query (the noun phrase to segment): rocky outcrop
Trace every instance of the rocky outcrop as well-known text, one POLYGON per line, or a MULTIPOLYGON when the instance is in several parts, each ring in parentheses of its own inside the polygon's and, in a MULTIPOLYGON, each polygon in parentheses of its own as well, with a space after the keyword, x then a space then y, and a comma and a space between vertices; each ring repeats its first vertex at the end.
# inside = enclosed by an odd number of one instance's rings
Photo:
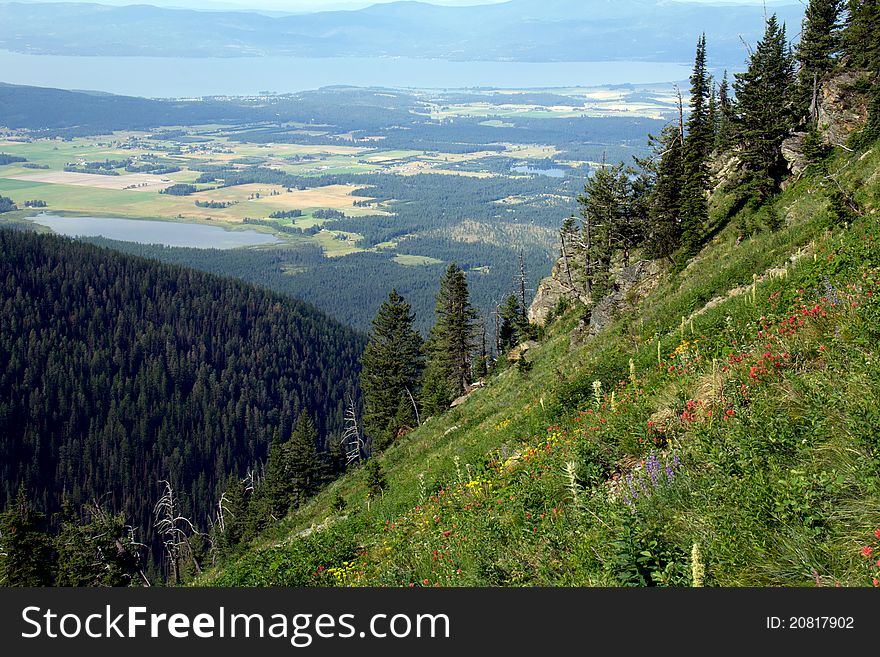
POLYGON ((788 164, 789 169, 793 175, 797 176, 805 170, 808 165, 808 161, 804 153, 804 143, 807 133, 797 132, 784 140, 781 147, 782 154, 788 164))
POLYGON ((662 268, 656 260, 640 260, 626 267, 618 267, 611 272, 614 283, 614 290, 594 305, 589 296, 580 292, 581 284, 576 277, 570 278, 561 257, 554 267, 550 276, 541 281, 528 313, 529 320, 533 323, 543 323, 562 299, 577 303, 589 308, 588 317, 582 321, 572 338, 572 343, 576 344, 585 338, 596 334, 612 322, 617 314, 627 306, 636 305, 656 287, 659 281, 662 268))
POLYGON ((537 342, 529 340, 518 345, 512 349, 507 354, 507 358, 509 362, 514 363, 526 358, 527 352, 538 346, 537 342))
POLYGON ((578 279, 576 273, 567 269, 563 258, 559 258, 553 268, 550 276, 545 278, 540 282, 533 300, 528 312, 528 318, 531 323, 542 324, 546 321, 551 312, 556 308, 561 300, 576 301, 586 305, 590 305, 590 298, 579 291, 584 288, 583 281, 578 279))
POLYGON ((614 273, 615 289, 592 307, 588 319, 583 320, 572 336, 570 345, 575 346, 594 336, 611 324, 619 313, 630 307, 636 306, 658 286, 663 269, 657 260, 640 260, 627 267, 623 267, 614 273))
POLYGON ((860 88, 871 74, 867 71, 856 71, 839 74, 825 82, 820 88, 817 101, 818 123, 819 129, 825 142, 833 146, 844 146, 851 134, 863 128, 867 122, 869 101, 867 95, 860 88))

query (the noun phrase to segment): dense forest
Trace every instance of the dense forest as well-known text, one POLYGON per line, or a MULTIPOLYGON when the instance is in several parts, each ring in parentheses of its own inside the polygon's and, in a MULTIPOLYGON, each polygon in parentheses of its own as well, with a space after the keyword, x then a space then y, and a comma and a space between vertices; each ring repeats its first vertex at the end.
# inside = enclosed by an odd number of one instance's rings
POLYGON ((50 516, 61 509, 62 496, 77 506, 97 501, 104 507, 123 514, 138 531, 138 540, 156 548, 152 513, 161 493, 160 480, 172 481, 181 509, 204 531, 230 475, 241 477, 247 469, 259 470, 274 436, 286 441, 299 417, 307 413, 314 424, 315 450, 327 453, 330 437, 340 430, 346 394, 354 390, 363 338, 308 305, 243 284, 61 238, 5 230, 0 232, 0 359, 5 365, 0 375, 0 507, 8 505, 23 485, 33 505, 50 516))
MULTIPOLYGON (((369 330, 373 317, 392 287, 408 299, 416 316, 415 327, 426 336, 432 324, 437 283, 444 270, 443 263, 412 266, 400 264, 383 252, 356 253, 342 258, 325 259, 319 246, 312 245, 254 250, 225 250, 147 245, 96 238, 85 238, 92 243, 124 252, 240 279, 309 302, 336 319, 361 331, 369 330)), ((440 238, 432 239, 425 237, 401 242, 401 253, 415 252, 423 254, 422 246, 433 246, 445 262, 455 261, 470 273, 471 300, 483 318, 491 315, 499 302, 513 290, 513 284, 520 271, 519 254, 509 248, 477 243, 454 242, 440 238), (490 266, 496 275, 488 276, 482 266, 490 266)), ((524 249, 528 290, 534 290, 541 275, 549 268, 550 259, 544 250, 524 249)))

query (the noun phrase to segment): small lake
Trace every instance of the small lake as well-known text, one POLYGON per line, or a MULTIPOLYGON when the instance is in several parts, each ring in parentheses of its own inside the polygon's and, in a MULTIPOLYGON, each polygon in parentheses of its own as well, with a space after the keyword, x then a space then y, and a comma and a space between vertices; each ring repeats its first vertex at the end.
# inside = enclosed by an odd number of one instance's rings
POLYGON ((566 174, 566 170, 558 168, 551 168, 545 169, 535 168, 525 165, 520 165, 511 167, 511 172, 521 173, 529 175, 541 175, 556 178, 564 178, 566 174))
POLYGON ((231 231, 216 226, 158 221, 83 216, 77 217, 60 216, 44 213, 31 218, 30 221, 50 228, 53 232, 70 237, 102 237, 113 240, 181 247, 228 249, 277 243, 278 239, 272 235, 251 230, 231 231))
POLYGON ((690 74, 689 64, 661 62, 562 62, 454 61, 397 57, 368 57, 310 58, 271 56, 255 58, 201 58, 32 55, 0 50, 0 70, 5 83, 76 89, 86 89, 148 97, 187 97, 217 95, 253 95, 265 90, 283 93, 302 91, 332 85, 426 88, 498 87, 503 88, 537 88, 583 86, 626 83, 641 84, 686 80, 690 74))

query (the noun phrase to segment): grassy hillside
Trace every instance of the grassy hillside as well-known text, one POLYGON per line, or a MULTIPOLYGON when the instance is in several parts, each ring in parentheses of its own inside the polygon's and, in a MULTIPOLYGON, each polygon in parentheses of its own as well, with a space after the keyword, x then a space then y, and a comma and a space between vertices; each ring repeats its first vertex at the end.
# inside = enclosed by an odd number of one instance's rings
POLYGON ((717 194, 712 215, 720 227, 712 242, 682 271, 667 270, 657 290, 596 338, 573 348, 569 345, 581 312, 575 309, 550 324, 540 346, 529 352, 530 372, 513 367, 492 378, 462 406, 431 420, 377 457, 388 479, 384 493, 370 497, 363 467, 334 483, 249 550, 201 579, 209 585, 386 585, 398 586, 521 585, 692 585, 695 576, 709 586, 870 585, 880 569, 867 547, 878 548, 880 521, 880 371, 877 348, 880 332, 880 147, 866 153, 841 153, 827 162, 827 168, 860 205, 861 216, 843 217, 831 207, 827 172, 812 171, 771 202, 788 225, 775 231, 762 227, 767 208, 725 216, 732 199, 717 194), (752 233, 740 242, 740 225, 752 233))

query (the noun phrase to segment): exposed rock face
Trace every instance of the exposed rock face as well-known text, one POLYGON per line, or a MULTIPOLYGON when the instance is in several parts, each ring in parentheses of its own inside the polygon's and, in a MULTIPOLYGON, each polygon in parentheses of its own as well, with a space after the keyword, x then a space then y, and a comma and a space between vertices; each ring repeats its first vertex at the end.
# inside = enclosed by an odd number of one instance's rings
POLYGON ((556 308, 561 299, 565 299, 569 301, 579 301, 588 306, 590 302, 589 298, 578 291, 583 288, 583 281, 576 280, 576 275, 572 272, 570 280, 563 258, 560 258, 554 266, 550 276, 543 279, 539 284, 536 294, 528 311, 528 318, 531 323, 542 324, 546 321, 551 311, 556 308))
POLYGON ((849 136, 864 127, 868 118, 868 100, 867 95, 856 90, 857 83, 869 76, 871 72, 848 72, 834 76, 820 87, 818 99, 818 121, 819 129, 826 143, 835 146, 845 145, 849 136))
POLYGON ((538 346, 537 342, 529 340, 511 349, 507 356, 508 361, 513 363, 525 358, 528 351, 538 346))
POLYGON ((635 306, 659 285, 662 268, 657 260, 640 260, 614 273, 615 283, 614 290, 593 307, 588 321, 584 320, 572 336, 571 342, 572 346, 582 343, 588 338, 596 335, 614 321, 616 315, 628 307, 635 306))
POLYGON ((620 267, 612 271, 615 289, 598 303, 593 306, 590 298, 579 292, 581 286, 579 280, 574 280, 574 285, 570 284, 562 258, 554 266, 551 276, 542 280, 529 311, 529 320, 534 323, 543 323, 561 298, 590 307, 589 318, 582 321, 572 338, 572 345, 577 344, 587 337, 595 335, 613 321, 616 314, 627 306, 636 305, 658 285, 662 268, 656 260, 640 260, 625 267, 620 267))
POLYGON ((711 184, 712 188, 710 192, 715 193, 732 182, 737 175, 740 175, 741 169, 741 161, 736 151, 727 153, 723 153, 711 159, 710 166, 711 184))
POLYGON ((796 132, 783 141, 781 148, 782 154, 788 164, 790 172, 796 176, 806 169, 808 163, 803 150, 804 141, 806 137, 806 133, 800 132, 796 132))

